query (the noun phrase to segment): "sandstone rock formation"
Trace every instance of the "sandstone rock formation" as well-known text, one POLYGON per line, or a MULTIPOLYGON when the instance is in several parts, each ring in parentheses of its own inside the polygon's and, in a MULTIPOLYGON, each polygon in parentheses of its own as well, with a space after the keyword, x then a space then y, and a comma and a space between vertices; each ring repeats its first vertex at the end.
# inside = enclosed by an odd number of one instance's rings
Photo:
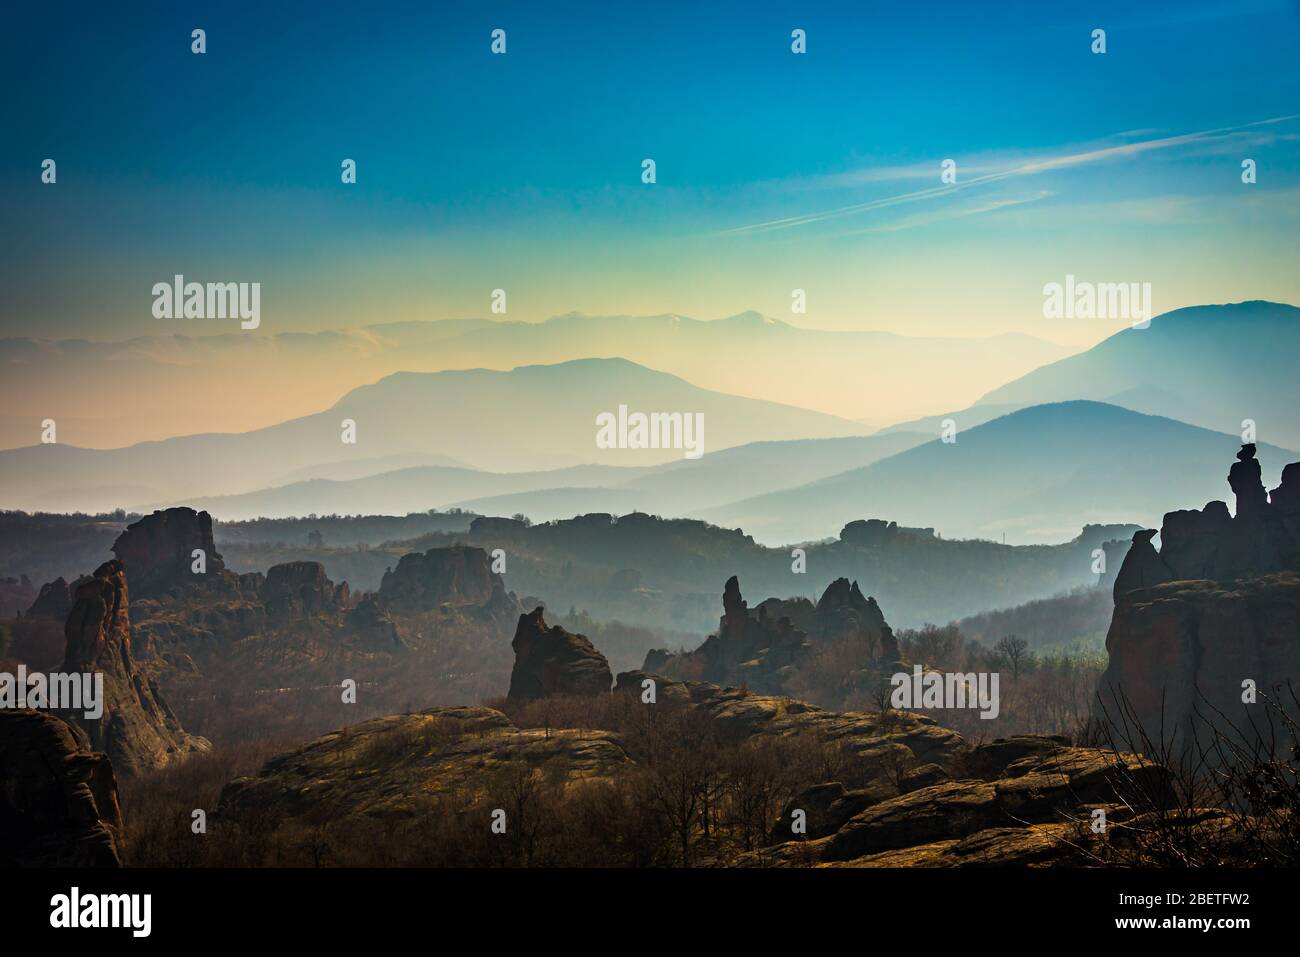
MULTIPOLYGON (((635 695, 636 707, 652 707, 687 720, 685 727, 710 730, 713 740, 741 748, 785 741, 797 751, 836 749, 844 758, 824 764, 836 776, 800 790, 782 807, 762 847, 728 861, 699 858, 693 863, 753 866, 1039 866, 1088 864, 1109 838, 1090 832, 1093 811, 1104 808, 1111 834, 1120 834, 1134 817, 1129 802, 1134 789, 1158 789, 1164 770, 1133 755, 1070 746, 1058 738, 1020 736, 970 749, 958 734, 917 713, 830 712, 795 700, 637 672, 619 674, 616 694, 635 695), (806 831, 792 831, 794 811, 804 811, 806 831), (655 683, 655 703, 644 703, 645 682, 655 683)), ((528 827, 493 837, 487 831, 489 808, 504 808, 515 825, 528 825, 529 802, 544 782, 563 801, 589 787, 598 807, 617 807, 612 832, 595 840, 619 842, 618 824, 634 827, 635 811, 619 801, 649 801, 641 810, 653 814, 659 798, 639 789, 654 771, 652 751, 607 731, 519 729, 497 710, 462 706, 380 718, 332 733, 267 763, 256 777, 239 779, 225 787, 216 813, 238 819, 248 815, 273 831, 280 846, 301 847, 313 836, 364 847, 366 835, 465 815, 466 822, 445 854, 456 860, 474 840, 491 847, 523 846, 528 827)), ((554 838, 562 844, 589 836, 562 832, 554 838)))
POLYGON ((101 564, 92 577, 77 586, 75 601, 64 628, 67 644, 62 673, 103 673, 103 716, 87 719, 80 710, 64 716, 85 731, 94 750, 106 752, 118 774, 124 777, 158 769, 190 753, 211 749, 208 740, 187 734, 163 698, 155 681, 137 668, 132 656, 127 577, 122 561, 114 560, 101 564))
MULTIPOLYGON (((189 680, 209 668, 254 670, 273 682, 268 667, 287 680, 318 661, 356 653, 364 656, 400 651, 406 648, 379 595, 354 597, 346 582, 333 583, 320 561, 294 561, 273 565, 267 572, 236 573, 228 569, 213 546, 211 517, 186 507, 154 513, 129 526, 113 545, 132 581, 134 652, 151 674, 189 680), (203 549, 207 567, 201 575, 193 571, 193 550, 203 549), (147 584, 137 590, 135 568, 139 568, 147 584)), ((438 574, 456 563, 429 561, 417 554, 404 563, 391 592, 395 606, 414 607, 441 583, 454 596, 467 576, 452 573, 444 581, 438 574)), ((501 589, 502 621, 517 612, 501 589)), ((487 568, 486 557, 480 550, 483 570, 487 568)))
POLYGON ((178 507, 155 512, 128 526, 113 544, 112 551, 131 577, 133 589, 138 597, 160 598, 178 589, 221 587, 230 591, 234 586, 214 543, 210 514, 185 507, 178 507), (201 575, 192 571, 194 550, 203 550, 206 569, 201 575))
POLYGON ((374 595, 366 593, 347 614, 346 628, 361 648, 378 651, 401 651, 406 649, 394 622, 382 609, 374 595))
POLYGON ((1137 756, 1093 748, 1070 747, 1057 738, 1023 735, 979 747, 961 756, 954 778, 917 788, 901 786, 892 795, 875 790, 847 790, 835 782, 809 789, 787 805, 771 836, 772 846, 743 856, 741 864, 769 866, 937 867, 1086 866, 1095 862, 1111 837, 1121 843, 1125 830, 1138 823, 1131 804, 1141 804, 1141 794, 1158 791, 1165 772, 1161 767, 1137 756), (788 821, 796 806, 807 812, 808 832, 792 838, 788 821), (1092 831, 1090 824, 1094 811, 1105 811, 1109 838, 1092 831))
POLYGON ((374 819, 409 819, 417 801, 445 794, 471 794, 509 765, 547 769, 571 782, 604 778, 629 765, 627 752, 614 734, 602 731, 551 731, 515 728, 503 713, 486 707, 451 707, 377 718, 326 735, 297 750, 268 761, 256 777, 237 779, 222 790, 220 814, 237 814, 253 809, 276 822, 307 819, 328 823, 355 814, 374 819))
POLYGON ((433 548, 424 553, 407 554, 400 559, 395 569, 384 574, 379 593, 379 601, 390 611, 402 614, 416 614, 434 610, 445 604, 458 605, 482 605, 490 601, 496 592, 504 590, 500 578, 493 574, 486 551, 479 548, 454 546, 447 548, 433 548))
POLYGON ((841 577, 830 584, 815 605, 806 598, 781 599, 769 598, 751 612, 741 594, 737 577, 727 580, 723 597, 724 612, 717 632, 692 653, 675 655, 660 650, 650 651, 643 666, 644 670, 729 686, 743 686, 762 693, 786 693, 817 649, 835 645, 849 646, 857 657, 853 671, 843 676, 846 687, 867 688, 895 669, 899 656, 898 644, 875 599, 864 597, 857 584, 841 577))
POLYGON ((607 661, 585 636, 571 633, 559 626, 548 627, 544 619, 543 608, 539 607, 532 612, 520 616, 516 633, 512 641, 515 659, 510 681, 509 698, 540 698, 558 694, 592 696, 606 693, 611 689, 612 675, 607 661))
POLYGON ((1269 495, 1264 490, 1254 445, 1243 445, 1227 478, 1237 500, 1235 517, 1223 501, 1210 502, 1204 509, 1169 512, 1163 519, 1160 551, 1152 545, 1153 530, 1138 531, 1114 583, 1115 608, 1107 638, 1109 663, 1100 683, 1101 711, 1110 717, 1112 726, 1138 746, 1136 729, 1121 727, 1122 698, 1132 707, 1129 724, 1138 723, 1152 740, 1180 748, 1191 746, 1195 735, 1207 744, 1208 724, 1249 723, 1241 697, 1244 681, 1252 681, 1261 693, 1300 678, 1300 524, 1296 521, 1300 498, 1300 462, 1286 466, 1280 486, 1269 495))
POLYGON ((84 732, 48 713, 26 709, 0 712, 0 867, 118 867, 117 837, 122 824, 113 769, 106 755, 92 752, 84 732))
POLYGON ((265 606, 268 619, 272 621, 300 620, 338 612, 348 602, 348 588, 346 582, 336 586, 327 576, 323 565, 318 562, 300 561, 276 565, 269 569, 261 586, 261 599, 265 606))
POLYGON ((896 522, 877 519, 851 521, 841 529, 840 542, 868 547, 880 547, 899 541, 920 541, 933 540, 935 536, 933 528, 900 527, 896 522))
POLYGON ((805 735, 812 739, 835 744, 857 776, 867 779, 887 777, 892 767, 936 764, 945 769, 952 769, 967 747, 959 733, 938 725, 931 717, 911 712, 846 712, 825 709, 783 696, 757 694, 737 688, 723 688, 709 682, 683 681, 642 671, 631 671, 618 674, 615 693, 642 695, 646 681, 654 681, 657 703, 673 708, 686 709, 709 721, 720 739, 733 741, 759 737, 787 737, 805 735))
POLYGON ((64 578, 60 577, 41 586, 39 593, 25 615, 30 618, 45 618, 61 621, 65 621, 72 607, 74 585, 70 585, 64 578))

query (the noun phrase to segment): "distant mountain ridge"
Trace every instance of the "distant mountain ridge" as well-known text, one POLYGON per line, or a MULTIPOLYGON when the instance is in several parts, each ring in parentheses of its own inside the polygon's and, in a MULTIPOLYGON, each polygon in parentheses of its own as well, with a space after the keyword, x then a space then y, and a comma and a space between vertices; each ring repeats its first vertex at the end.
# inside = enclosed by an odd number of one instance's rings
POLYGON ((9 508, 98 511, 123 507, 122 503, 186 501, 265 488, 316 465, 336 473, 349 454, 367 460, 406 456, 436 456, 487 471, 538 471, 587 464, 642 466, 683 459, 685 449, 601 449, 596 444, 596 416, 624 405, 639 412, 672 412, 703 415, 706 452, 760 440, 845 436, 866 431, 857 423, 798 408, 717 393, 622 359, 585 359, 548 366, 525 366, 508 371, 470 370, 429 373, 398 373, 352 391, 326 410, 247 433, 193 435, 110 450, 93 450, 55 444, 0 451, 0 503, 9 508), (355 444, 344 443, 344 422, 355 423, 355 444))
POLYGON ((1287 304, 1256 300, 1231 304, 1198 306, 1175 310, 1155 317, 1147 328, 1123 330, 1084 352, 1050 363, 983 395, 970 411, 989 405, 1005 408, 1081 399, 1102 401, 1224 432, 1240 433, 1247 418, 1255 422, 1260 440, 1288 447, 1300 447, 1300 420, 1293 413, 1300 405, 1300 308, 1287 304))
MULTIPOLYGON (((635 316, 587 316, 571 313, 536 324, 512 320, 462 319, 398 322, 319 332, 158 335, 113 342, 0 338, 0 369, 7 382, 5 409, 0 410, 0 447, 23 447, 39 439, 34 424, 49 416, 60 422, 61 441, 82 447, 111 448, 174 436, 267 427, 326 408, 347 391, 400 371, 424 372, 474 368, 501 370, 594 357, 621 358, 683 378, 702 388, 807 408, 868 423, 871 428, 947 406, 970 404, 979 394, 1071 351, 1055 344, 1016 334, 984 338, 914 338, 890 333, 817 330, 747 312, 723 319, 702 321, 679 315, 635 316), (115 393, 111 408, 86 402, 89 395, 115 393)), ((201 330, 203 326, 172 325, 159 328, 201 330)))
MULTIPOLYGON (((864 465, 927 440, 927 436, 907 432, 880 437, 855 437, 758 442, 712 452, 699 460, 680 460, 651 467, 588 465, 541 471, 498 473, 461 468, 415 467, 382 472, 344 481, 308 480, 242 494, 196 499, 191 504, 226 522, 252 518, 354 513, 398 515, 452 506, 493 515, 525 514, 535 521, 548 521, 593 511, 630 512, 635 510, 667 516, 683 516, 742 497, 781 489, 864 465)), ((151 509, 168 503, 148 503, 139 510, 151 509)))
MULTIPOLYGON (((727 527, 740 527, 763 543, 784 543, 833 536, 848 517, 864 514, 883 515, 904 524, 933 527, 946 537, 1001 538, 1017 544, 1059 541, 1080 524, 1098 522, 1155 525, 1169 508, 1198 508, 1221 495, 1223 451, 1238 448, 1241 438, 1089 400, 1034 405, 957 433, 952 444, 936 439, 861 468, 805 485, 700 512, 700 518, 727 527)), ((1267 476, 1275 483, 1282 466, 1298 457, 1296 452, 1262 443, 1258 454, 1267 476)))

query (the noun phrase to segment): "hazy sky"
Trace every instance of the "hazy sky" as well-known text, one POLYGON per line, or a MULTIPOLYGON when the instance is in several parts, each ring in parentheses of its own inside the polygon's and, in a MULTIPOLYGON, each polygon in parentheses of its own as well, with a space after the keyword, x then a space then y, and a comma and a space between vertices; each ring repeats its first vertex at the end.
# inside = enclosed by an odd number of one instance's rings
POLYGON ((0 69, 7 95, 0 106, 4 281, 0 330, 7 335, 109 338, 185 330, 151 317, 151 285, 179 273, 196 280, 262 282, 262 334, 404 319, 488 316, 491 289, 507 289, 510 318, 536 320, 573 310, 601 314, 676 312, 711 319, 753 308, 804 326, 972 336, 1019 330, 1066 343, 1092 343, 1124 324, 1042 318, 1042 285, 1065 278, 1150 282, 1156 312, 1196 303, 1264 298, 1300 303, 1296 234, 1300 212, 1300 119, 1300 5, 1295 2, 954 4, 534 3, 23 4, 7 13, 0 69), (790 315, 791 289, 807 290, 808 314, 790 315), (507 55, 490 54, 490 31, 507 30, 507 55), (57 159, 58 184, 40 183, 40 162, 57 159), (207 30, 208 53, 190 53, 192 28, 207 30), (357 160, 358 184, 340 183, 342 159, 357 160), (1241 184, 1242 159, 1258 161, 1258 184, 1241 184), (807 54, 791 54, 791 29, 807 30, 807 54), (941 161, 957 161, 957 186, 940 183, 941 161), (658 183, 641 184, 642 159, 656 160, 658 183), (1090 52, 1092 29, 1107 30, 1107 53, 1090 52))

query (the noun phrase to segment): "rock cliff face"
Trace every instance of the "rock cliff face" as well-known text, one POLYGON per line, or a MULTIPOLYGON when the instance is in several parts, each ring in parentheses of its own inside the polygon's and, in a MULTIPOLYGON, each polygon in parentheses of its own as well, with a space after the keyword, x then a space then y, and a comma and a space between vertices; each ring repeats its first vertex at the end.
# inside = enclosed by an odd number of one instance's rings
MULTIPOLYGON (((233 573, 214 549, 211 518, 204 512, 177 508, 154 513, 127 527, 113 547, 132 582, 135 655, 153 673, 188 679, 211 665, 263 670, 267 667, 298 667, 342 650, 365 654, 401 651, 406 646, 378 596, 353 596, 346 582, 333 583, 319 561, 295 561, 274 565, 266 572, 233 573), (193 572, 193 550, 203 549, 207 567, 202 574, 193 572), (136 588, 136 568, 146 584, 136 588), (256 635, 258 642, 242 641, 256 635)), ((432 570, 421 554, 406 562, 393 589, 394 603, 404 607, 417 605, 437 585, 440 568, 432 570)), ((451 575, 446 587, 453 596, 466 576, 451 575)))
POLYGON ((1121 693, 1148 734, 1158 740, 1163 725, 1166 741, 1179 748, 1190 745, 1193 733, 1205 738, 1204 720, 1217 709, 1235 723, 1243 719, 1242 682, 1253 681, 1261 693, 1289 681, 1300 683, 1300 484, 1300 462, 1286 466, 1280 487, 1266 495, 1253 445, 1243 445, 1227 479, 1236 497, 1236 516, 1219 500, 1202 509, 1170 512, 1163 519, 1160 551, 1153 546, 1154 530, 1138 531, 1114 583, 1115 608, 1107 639, 1109 662, 1100 684, 1101 699, 1113 716, 1121 693))
POLYGON ((377 597, 379 604, 388 612, 400 615, 419 615, 445 607, 459 611, 480 611, 488 617, 511 616, 519 612, 517 604, 505 588, 500 576, 493 573, 487 552, 481 548, 453 546, 403 556, 395 569, 385 573, 377 597))
POLYGON ((323 565, 318 562, 300 561, 276 565, 269 569, 260 589, 260 597, 266 608, 267 618, 272 621, 301 620, 338 612, 348 602, 349 590, 346 583, 335 585, 327 576, 323 565))
POLYGON ((104 563, 92 577, 77 586, 74 605, 65 624, 66 650, 62 673, 103 673, 103 712, 101 718, 87 718, 79 711, 68 713, 65 718, 80 727, 87 735, 93 749, 106 752, 118 774, 126 777, 158 769, 192 752, 209 750, 211 746, 206 739, 188 734, 164 700, 155 681, 138 669, 132 657, 127 578, 122 562, 115 560, 104 563))
POLYGON ((122 824, 113 769, 106 755, 92 752, 84 732, 48 713, 26 709, 0 712, 0 867, 118 867, 117 837, 122 824))
POLYGON ((532 613, 521 615, 512 644, 516 659, 511 674, 509 698, 540 698, 558 694, 593 696, 609 692, 613 681, 612 674, 605 658, 585 636, 571 633, 559 626, 548 627, 543 616, 543 608, 538 607, 532 613))
POLYGON ((113 768, 105 755, 92 753, 85 732, 44 711, 0 711, 0 867, 118 867, 117 836, 122 826, 122 814, 117 802, 117 782, 113 777, 113 768))
POLYGON ((128 526, 113 544, 112 551, 130 575, 136 595, 142 598, 160 598, 176 590, 220 585, 233 590, 234 575, 226 572, 223 560, 214 547, 211 515, 186 507, 179 507, 155 512, 128 526), (192 571, 196 548, 204 551, 206 570, 202 576, 192 571))
POLYGON ((396 652, 406 650, 406 646, 400 637, 394 622, 380 607, 375 595, 365 594, 348 613, 346 619, 346 628, 354 637, 360 647, 367 650, 396 652))
POLYGON ((883 670, 891 670, 899 657, 898 643, 874 598, 865 598, 856 583, 843 578, 832 581, 816 604, 804 598, 768 599, 751 612, 742 596, 735 576, 726 581, 723 598, 724 613, 717 632, 691 653, 675 655, 662 651, 650 651, 643 668, 670 676, 710 682, 726 686, 744 686, 758 692, 776 694, 788 692, 790 684, 818 646, 852 642, 863 651, 855 673, 849 677, 865 686, 875 681, 883 670))
POLYGON ((65 620, 71 609, 74 586, 69 584, 64 578, 60 577, 52 581, 42 585, 36 598, 25 615, 30 618, 46 618, 61 621, 65 620))

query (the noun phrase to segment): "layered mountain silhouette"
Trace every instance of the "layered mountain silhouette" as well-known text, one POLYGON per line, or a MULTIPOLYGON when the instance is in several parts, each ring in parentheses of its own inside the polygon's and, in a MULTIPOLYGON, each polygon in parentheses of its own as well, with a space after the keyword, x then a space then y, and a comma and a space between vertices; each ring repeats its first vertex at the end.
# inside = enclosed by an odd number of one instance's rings
POLYGON ((586 359, 549 366, 526 366, 502 373, 483 369, 435 373, 398 373, 348 393, 328 410, 253 432, 186 436, 111 450, 93 450, 55 444, 0 451, 0 499, 10 508, 88 511, 121 507, 125 503, 190 500, 266 487, 317 463, 335 470, 349 454, 363 460, 417 454, 446 456, 476 468, 497 471, 535 471, 589 463, 646 465, 683 459, 682 449, 600 449, 596 443, 596 415, 626 406, 630 411, 703 414, 705 453, 758 440, 842 436, 864 431, 859 424, 816 412, 713 392, 622 359, 586 359), (356 444, 342 443, 343 420, 356 422, 356 444))
POLYGON ((1290 412, 1300 406, 1300 383, 1295 358, 1300 352, 1300 307, 1265 301, 1183 308, 1155 317, 1147 328, 1122 330, 1086 352, 1048 364, 984 395, 971 411, 987 406, 1008 408, 1074 399, 1094 399, 1228 433, 1240 432, 1243 419, 1256 421, 1259 439, 1287 447, 1300 447, 1300 424, 1290 412))
POLYGON ((520 365, 560 363, 588 357, 619 357, 687 379, 703 388, 808 408, 880 426, 937 409, 968 404, 981 393, 1069 353, 1069 349, 1028 336, 1008 335, 970 339, 902 336, 879 332, 836 332, 807 329, 749 312, 706 322, 683 316, 560 316, 541 323, 471 319, 390 323, 314 333, 149 336, 118 342, 0 338, 0 366, 8 380, 10 401, 0 413, 0 447, 23 447, 37 441, 37 424, 48 416, 58 420, 64 443, 105 449, 180 435, 265 427, 326 408, 344 392, 397 372, 480 368, 508 370, 520 365), (114 402, 98 404, 91 397, 110 394, 114 402))
POLYGON ((459 468, 408 468, 348 481, 310 480, 244 494, 197 499, 197 505, 222 520, 315 514, 403 514, 453 506, 490 515, 526 514, 535 521, 547 521, 592 511, 623 513, 637 510, 668 516, 685 516, 701 509, 800 484, 866 465, 929 439, 918 433, 896 433, 882 436, 759 442, 711 453, 698 460, 681 460, 654 467, 579 466, 556 470, 498 473, 459 468))
MULTIPOLYGON (((865 514, 886 515, 900 524, 931 526, 946 537, 1005 537, 1013 543, 1064 541, 1085 522, 1132 522, 1152 525, 1169 507, 1198 508, 1217 495, 1224 451, 1240 446, 1240 438, 1102 403, 1077 401, 1030 407, 957 434, 951 444, 937 439, 874 464, 799 487, 704 511, 700 517, 727 527, 740 527, 760 541, 777 544, 835 535, 847 517, 865 514)), ((1270 481, 1296 453, 1262 444, 1258 455, 1270 481)))

